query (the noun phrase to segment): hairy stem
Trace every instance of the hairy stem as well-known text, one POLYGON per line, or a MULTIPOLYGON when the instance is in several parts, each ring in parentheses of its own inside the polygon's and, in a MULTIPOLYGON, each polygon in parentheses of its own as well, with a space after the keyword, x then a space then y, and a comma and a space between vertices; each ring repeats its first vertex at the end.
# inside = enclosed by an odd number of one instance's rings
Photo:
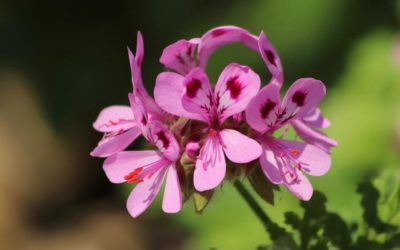
POLYGON ((235 180, 234 185, 235 187, 242 197, 247 203, 268 231, 269 225, 272 221, 271 220, 263 210, 261 207, 250 193, 245 187, 239 180, 235 180))

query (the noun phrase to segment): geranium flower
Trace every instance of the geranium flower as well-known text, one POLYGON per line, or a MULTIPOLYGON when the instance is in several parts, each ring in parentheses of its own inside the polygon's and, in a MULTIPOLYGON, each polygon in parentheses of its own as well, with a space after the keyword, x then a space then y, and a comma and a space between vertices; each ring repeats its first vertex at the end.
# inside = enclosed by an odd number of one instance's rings
POLYGON ((331 162, 329 154, 315 146, 295 141, 289 141, 278 139, 273 137, 273 132, 296 119, 301 119, 311 111, 316 108, 324 97, 326 92, 325 87, 322 82, 311 78, 305 78, 295 81, 288 90, 282 102, 280 100, 278 85, 270 84, 263 88, 250 102, 245 112, 247 122, 251 127, 260 133, 259 140, 263 148, 263 152, 260 158, 261 168, 270 181, 275 184, 284 184, 294 195, 303 200, 308 200, 312 197, 313 190, 312 186, 303 173, 317 176, 325 174, 329 170, 331 162))
POLYGON ((172 133, 158 120, 149 120, 148 113, 140 99, 132 94, 129 96, 134 115, 136 120, 141 121, 140 125, 142 133, 149 143, 156 146, 159 150, 129 151, 123 151, 115 154, 107 158, 104 163, 103 168, 110 181, 114 183, 122 183, 124 182, 137 184, 129 196, 127 203, 127 208, 132 217, 136 217, 145 211, 150 205, 158 193, 164 180, 166 180, 162 209, 168 213, 175 213, 181 210, 182 204, 182 198, 179 181, 176 169, 175 163, 180 156, 180 151, 178 143, 172 133))
POLYGON ((176 116, 185 117, 205 122, 208 125, 204 131, 205 140, 200 150, 196 163, 194 174, 194 186, 199 191, 209 190, 214 188, 220 184, 224 178, 226 170, 226 164, 224 154, 233 162, 238 163, 246 163, 258 158, 261 153, 261 148, 256 141, 233 129, 224 128, 224 121, 231 116, 241 112, 245 109, 250 100, 256 95, 260 87, 260 78, 249 67, 236 64, 230 64, 224 69, 219 78, 214 90, 209 81, 207 76, 201 68, 197 67, 184 77, 176 73, 168 72, 162 73, 157 77, 155 91, 155 100, 164 110, 176 116))

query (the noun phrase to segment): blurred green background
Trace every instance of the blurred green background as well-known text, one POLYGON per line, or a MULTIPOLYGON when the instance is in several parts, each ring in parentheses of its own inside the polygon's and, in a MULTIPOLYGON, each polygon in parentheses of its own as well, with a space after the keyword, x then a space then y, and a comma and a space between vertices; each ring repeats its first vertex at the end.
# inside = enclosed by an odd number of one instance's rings
MULTIPOLYGON (((340 143, 332 152, 333 162, 331 171, 324 177, 311 178, 315 188, 324 192, 328 199, 328 207, 350 221, 359 221, 361 217, 360 198, 355 192, 356 183, 389 167, 400 168, 400 1, 347 0, 325 1, 312 0, 296 1, 287 0, 223 1, 200 0, 196 1, 173 0, 167 1, 76 1, 8 1, 0 0, 0 245, 7 249, 211 249, 255 249, 259 244, 268 244, 269 238, 261 224, 229 183, 224 184, 202 215, 195 214, 192 202, 186 203, 181 213, 174 215, 163 214, 157 201, 141 218, 132 219, 125 210, 126 187, 113 185, 107 181, 101 167, 102 159, 89 158, 89 153, 101 136, 90 126, 103 107, 114 104, 128 104, 127 95, 131 88, 126 46, 135 48, 136 32, 141 29, 145 43, 145 57, 142 76, 150 92, 153 87, 156 75, 164 69, 158 62, 163 48, 178 39, 195 37, 216 26, 230 24, 244 27, 257 35, 263 29, 280 54, 286 77, 285 87, 299 77, 312 77, 320 79, 328 86, 327 97, 321 108, 333 124, 326 132, 340 143)), ((260 57, 235 43, 220 49, 212 56, 207 71, 212 79, 216 79, 219 73, 227 63, 234 61, 249 65, 260 74, 265 83, 269 77, 260 57)), ((284 189, 277 194, 275 207, 262 203, 265 210, 275 221, 282 222, 284 211, 299 210, 298 201, 284 189)))

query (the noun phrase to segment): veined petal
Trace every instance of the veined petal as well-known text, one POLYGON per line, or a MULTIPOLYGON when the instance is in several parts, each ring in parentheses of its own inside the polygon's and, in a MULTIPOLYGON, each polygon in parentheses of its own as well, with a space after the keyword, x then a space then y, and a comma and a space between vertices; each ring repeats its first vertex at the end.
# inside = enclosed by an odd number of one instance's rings
POLYGON ((291 124, 295 130, 297 135, 299 135, 302 139, 308 143, 316 146, 329 153, 331 150, 331 148, 337 146, 338 144, 335 140, 327 136, 321 132, 313 129, 309 127, 304 123, 301 121, 297 119, 291 121, 291 124))
POLYGON ((241 112, 246 109, 247 106, 250 101, 258 92, 260 87, 260 79, 258 75, 252 71, 249 67, 240 65, 235 63, 232 63, 225 68, 218 79, 215 90, 215 97, 217 108, 217 110, 221 123, 227 118, 233 115, 241 112))
POLYGON ((307 125, 311 127, 318 128, 326 128, 330 126, 330 121, 326 118, 323 115, 320 109, 318 108, 314 108, 304 116, 301 120, 307 125))
POLYGON ((297 180, 290 183, 286 183, 285 185, 290 192, 300 199, 306 201, 310 200, 312 196, 313 192, 313 188, 310 182, 307 177, 302 174, 301 171, 297 171, 297 180))
POLYGON ((246 163, 252 161, 256 159, 261 155, 262 149, 258 142, 250 138, 235 130, 229 129, 225 129, 221 131, 220 130, 219 135, 221 139, 224 151, 226 155, 232 162, 239 163, 246 163))
POLYGON ((154 91, 154 95, 156 103, 164 110, 169 113, 177 116, 184 117, 192 119, 200 120, 202 119, 201 115, 194 113, 189 112, 183 108, 182 103, 182 95, 184 91, 183 80, 184 82, 184 77, 179 74, 171 72, 162 72, 157 76, 156 83, 154 91))
POLYGON ((282 105, 282 111, 283 113, 282 120, 286 122, 294 118, 301 118, 313 109, 316 108, 323 99, 326 93, 326 89, 324 85, 321 81, 311 78, 302 78, 297 80, 296 80, 288 90, 283 100, 282 105))
POLYGON ((180 211, 182 207, 182 195, 180 187, 180 183, 178 177, 177 170, 176 172, 175 164, 174 164, 169 167, 166 179, 166 181, 162 206, 163 211, 167 213, 175 213, 180 211))
POLYGON ((331 164, 331 159, 329 154, 315 146, 295 141, 289 141, 276 139, 279 143, 285 146, 292 153, 291 157, 298 160, 301 165, 301 169, 305 172, 310 175, 316 176, 320 176, 325 174, 329 171, 331 164))
POLYGON ((234 26, 222 26, 210 30, 204 34, 201 38, 198 50, 198 65, 204 69, 207 63, 209 56, 218 48, 226 44, 238 42, 242 43, 246 46, 255 51, 258 51, 258 46, 257 42, 258 38, 247 31, 241 28, 234 26))
POLYGON ((273 127, 277 121, 280 110, 280 103, 279 88, 273 84, 269 84, 262 89, 250 102, 247 107, 245 113, 248 124, 254 129, 260 132, 264 132, 269 129, 273 127))
POLYGON ((194 53, 197 45, 196 43, 182 39, 168 46, 164 49, 160 59, 160 63, 161 63, 167 67, 174 70, 180 74, 185 75, 193 68, 195 67, 194 53))
POLYGON ((212 118, 215 106, 215 102, 212 88, 207 76, 202 69, 197 67, 190 72, 184 79, 184 92, 182 98, 182 103, 184 108, 189 112, 201 115, 201 120, 205 121, 210 122, 212 118))
POLYGON ((283 74, 283 70, 280 58, 277 52, 268 39, 264 32, 261 32, 261 33, 258 40, 259 51, 268 69, 271 73, 273 77, 277 80, 278 87, 281 87, 283 83, 284 79, 283 74))
POLYGON ((158 193, 160 189, 162 184, 168 168, 162 168, 148 179, 136 185, 136 186, 129 196, 127 202, 127 210, 133 218, 137 217, 145 211, 151 204, 158 193))
POLYGON ((199 156, 196 162, 194 173, 194 186, 196 190, 200 191, 210 190, 218 186, 223 180, 225 175, 226 169, 226 164, 224 155, 222 147, 217 136, 209 136, 200 151, 199 156))
POLYGON ((149 150, 145 151, 123 151, 115 154, 109 157, 105 160, 103 164, 103 168, 109 180, 113 183, 122 183, 126 181, 125 178, 128 174, 132 172, 136 169, 160 160, 162 156, 158 151, 149 150))
POLYGON ((266 143, 262 143, 263 149, 262 153, 260 157, 260 164, 262 169, 264 173, 270 181, 274 184, 282 184, 284 181, 283 177, 278 164, 280 164, 276 159, 275 153, 271 148, 270 149, 266 143))
POLYGON ((171 131, 166 128, 161 122, 155 121, 153 121, 148 124, 150 135, 149 142, 158 147, 160 151, 166 158, 172 162, 176 161, 179 157, 180 149, 178 144, 174 136, 171 131))
POLYGON ((121 134, 112 137, 108 140, 103 143, 99 142, 101 143, 90 153, 91 156, 98 157, 107 157, 111 155, 121 151, 128 147, 141 133, 141 131, 138 127, 134 127, 121 134))
POLYGON ((100 113, 96 120, 93 124, 93 126, 97 131, 104 132, 113 132, 123 130, 123 131, 127 130, 135 125, 133 114, 131 109, 129 106, 113 105, 115 106, 110 106, 103 109, 100 113))

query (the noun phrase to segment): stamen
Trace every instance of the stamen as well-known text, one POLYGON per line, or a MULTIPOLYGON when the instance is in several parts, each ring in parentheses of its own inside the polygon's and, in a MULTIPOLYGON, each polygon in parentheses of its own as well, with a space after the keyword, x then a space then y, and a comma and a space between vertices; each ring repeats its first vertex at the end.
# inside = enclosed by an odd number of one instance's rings
POLYGON ((125 180, 130 184, 135 183, 139 183, 143 181, 144 180, 140 179, 140 175, 143 170, 143 167, 138 167, 140 168, 137 168, 133 171, 124 177, 125 180))
POLYGON ((293 156, 297 156, 301 153, 300 150, 295 149, 291 149, 290 152, 293 156))

